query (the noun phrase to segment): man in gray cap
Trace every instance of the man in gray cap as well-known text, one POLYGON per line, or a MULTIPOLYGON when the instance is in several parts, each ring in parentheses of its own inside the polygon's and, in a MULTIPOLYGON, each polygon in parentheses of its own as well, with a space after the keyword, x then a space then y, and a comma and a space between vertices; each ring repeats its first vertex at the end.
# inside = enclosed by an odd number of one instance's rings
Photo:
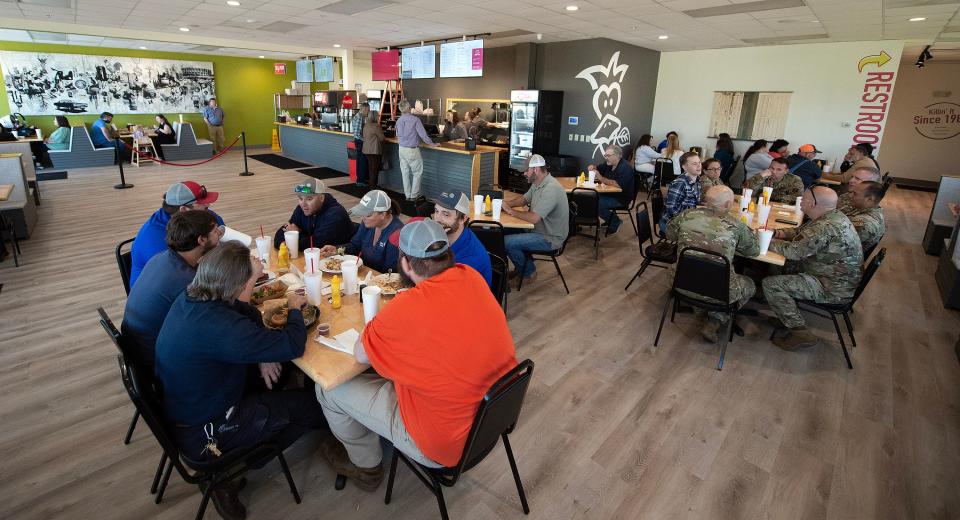
POLYGON ((492 284, 492 269, 489 254, 484 246, 476 236, 467 226, 470 203, 466 195, 458 191, 444 191, 434 200, 435 206, 432 218, 443 227, 446 233, 457 262, 467 265, 478 271, 488 284, 492 284))
POLYGON ((362 217, 360 226, 349 242, 324 245, 319 252, 323 258, 335 254, 341 246, 347 254, 361 256, 365 266, 380 272, 386 272, 397 267, 398 249, 391 241, 392 234, 398 233, 403 224, 399 217, 399 207, 383 190, 371 190, 362 197, 359 203, 350 210, 351 215, 362 217))
POLYGON ((289 231, 299 231, 299 251, 303 251, 313 244, 316 248, 326 244, 338 244, 348 242, 353 234, 353 225, 345 208, 331 195, 326 192, 324 182, 314 179, 307 179, 293 186, 291 193, 297 197, 298 204, 288 222, 279 228, 275 234, 274 245, 277 249, 284 240, 284 232, 289 231))
POLYGON ((502 208, 504 212, 518 219, 534 224, 534 230, 530 232, 505 235, 505 242, 507 253, 514 265, 513 277, 522 276, 527 279, 535 274, 534 261, 525 262, 526 255, 532 251, 549 251, 559 249, 567 237, 569 230, 569 204, 563 187, 547 171, 544 158, 537 153, 530 157, 524 176, 532 185, 523 196, 517 195, 505 200, 502 208), (513 207, 529 207, 527 211, 518 210, 513 207), (526 272, 520 272, 526 262, 526 272))
POLYGON ((170 186, 165 194, 161 208, 154 212, 141 227, 132 246, 132 265, 129 283, 131 288, 148 261, 155 255, 166 250, 166 227, 172 215, 179 211, 194 209, 204 209, 210 211, 214 216, 219 226, 224 226, 223 218, 207 208, 218 199, 219 193, 208 191, 206 187, 193 181, 183 181, 170 186))
POLYGON ((463 264, 456 264, 443 226, 428 219, 407 224, 399 234, 400 256, 397 269, 414 287, 398 295, 368 323, 353 349, 357 362, 371 365, 377 373, 364 373, 328 391, 317 385, 317 396, 335 439, 324 439, 319 450, 336 472, 353 480, 363 490, 374 491, 383 479, 381 435, 408 457, 428 467, 454 467, 461 458, 479 401, 497 379, 516 366, 514 346, 504 314, 480 274, 463 264))

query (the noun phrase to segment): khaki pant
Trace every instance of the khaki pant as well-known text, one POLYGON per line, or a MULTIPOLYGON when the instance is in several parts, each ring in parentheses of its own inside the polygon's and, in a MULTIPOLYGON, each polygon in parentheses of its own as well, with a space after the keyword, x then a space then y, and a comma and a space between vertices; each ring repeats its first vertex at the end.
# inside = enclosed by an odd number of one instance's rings
POLYGON ((323 390, 318 384, 316 388, 317 398, 333 434, 344 446, 352 463, 361 468, 371 468, 381 463, 383 456, 379 439, 380 435, 389 441, 406 456, 429 467, 442 467, 423 454, 409 435, 402 419, 393 382, 374 374, 362 374, 330 390, 323 390))
POLYGON ((421 180, 423 172, 423 164, 419 148, 412 148, 401 146, 399 148, 399 159, 404 192, 405 196, 408 200, 417 198, 420 194, 421 180))
POLYGON ((208 134, 210 139, 213 143, 214 153, 218 153, 222 151, 224 147, 224 135, 223 126, 214 126, 207 123, 208 130, 208 134))

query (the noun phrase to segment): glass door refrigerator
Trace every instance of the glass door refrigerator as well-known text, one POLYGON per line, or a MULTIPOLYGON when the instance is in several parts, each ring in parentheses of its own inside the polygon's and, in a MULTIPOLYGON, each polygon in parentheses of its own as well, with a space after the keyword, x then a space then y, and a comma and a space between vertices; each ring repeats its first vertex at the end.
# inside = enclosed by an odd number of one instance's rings
POLYGON ((544 156, 557 155, 559 151, 561 117, 562 119, 563 91, 515 90, 511 92, 510 157, 509 161, 510 169, 524 171, 529 158, 533 154, 539 154, 544 156))

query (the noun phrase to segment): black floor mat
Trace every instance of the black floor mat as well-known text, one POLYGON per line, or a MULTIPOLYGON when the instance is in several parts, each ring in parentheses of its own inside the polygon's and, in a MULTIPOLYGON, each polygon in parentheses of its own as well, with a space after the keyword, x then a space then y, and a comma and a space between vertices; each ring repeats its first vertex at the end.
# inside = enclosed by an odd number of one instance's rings
POLYGON ((338 179, 347 178, 348 174, 326 167, 318 167, 314 168, 300 169, 299 172, 317 179, 323 180, 332 179, 338 179))
POLYGON ((259 154, 255 155, 250 155, 247 157, 281 169, 293 169, 310 167, 310 165, 276 154, 259 154))
POLYGON ((36 177, 38 181, 64 180, 68 178, 68 170, 57 170, 59 171, 48 170, 36 170, 36 177))
MULTIPOLYGON (((417 216, 416 205, 412 202, 406 201, 403 194, 384 188, 380 188, 400 205, 401 213, 407 216, 413 217, 417 216)), ((361 198, 372 188, 368 187, 359 187, 354 183, 349 183, 344 185, 328 186, 328 190, 333 190, 350 195, 357 198, 361 198)))

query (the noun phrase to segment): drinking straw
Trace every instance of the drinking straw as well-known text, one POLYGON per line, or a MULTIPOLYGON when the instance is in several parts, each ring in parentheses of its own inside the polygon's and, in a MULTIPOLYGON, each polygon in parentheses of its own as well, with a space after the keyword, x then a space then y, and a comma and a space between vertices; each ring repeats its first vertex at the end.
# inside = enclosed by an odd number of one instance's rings
POLYGON ((262 238, 266 237, 264 235, 263 227, 264 226, 260 225, 261 234, 261 238, 262 238))
POLYGON ((313 237, 311 234, 310 239, 310 248, 312 249, 314 247, 313 242, 313 237))
POLYGON ((311 258, 310 272, 313 273, 315 273, 316 272, 314 264, 314 258, 311 258))

